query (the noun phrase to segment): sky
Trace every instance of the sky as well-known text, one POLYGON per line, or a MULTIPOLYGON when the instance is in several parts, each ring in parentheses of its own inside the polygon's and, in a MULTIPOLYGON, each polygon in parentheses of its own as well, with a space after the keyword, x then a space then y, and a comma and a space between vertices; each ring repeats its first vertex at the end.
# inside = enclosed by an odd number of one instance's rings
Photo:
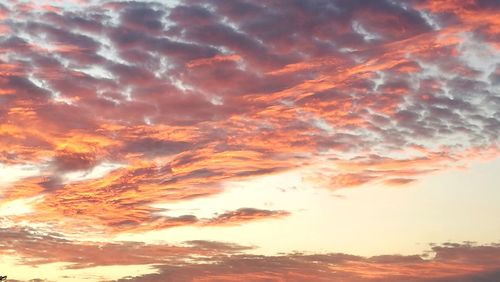
POLYGON ((495 0, 261 0, 110 1, 92 0, 0 0, 0 276, 8 276, 7 281, 103 281, 133 282, 170 281, 259 281, 433 282, 500 281, 500 19, 500 3, 495 0))

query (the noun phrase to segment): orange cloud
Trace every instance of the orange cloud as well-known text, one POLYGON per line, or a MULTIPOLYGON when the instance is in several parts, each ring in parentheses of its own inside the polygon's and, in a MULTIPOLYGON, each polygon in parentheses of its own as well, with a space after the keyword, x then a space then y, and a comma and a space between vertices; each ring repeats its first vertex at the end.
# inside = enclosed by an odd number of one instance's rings
POLYGON ((180 267, 167 266, 159 267, 161 273, 151 274, 119 281, 153 281, 158 280, 197 281, 238 281, 243 278, 247 281, 341 281, 412 281, 419 282, 442 281, 473 281, 477 279, 485 279, 493 281, 499 277, 500 273, 498 266, 498 246, 481 246, 461 245, 457 245, 432 248, 436 255, 434 259, 423 259, 418 256, 411 256, 391 255, 366 258, 344 254, 306 255, 299 254, 284 256, 259 256, 235 255, 224 258, 214 264, 199 264, 180 267))
POLYGON ((9 254, 13 249, 25 265, 38 265, 59 262, 69 263, 66 267, 72 269, 114 265, 121 266, 144 264, 154 264, 158 272, 141 276, 125 278, 117 281, 237 281, 243 277, 248 281, 301 281, 306 278, 315 281, 403 281, 427 282, 436 281, 474 281, 480 278, 494 282, 500 275, 500 246, 495 244, 485 245, 447 243, 433 246, 429 253, 422 255, 385 255, 366 257, 338 253, 316 254, 284 254, 273 256, 249 255, 243 252, 251 248, 229 243, 209 241, 188 241, 178 245, 148 244, 133 242, 117 242, 111 243, 84 241, 85 242, 71 241, 56 233, 41 233, 31 229, 0 229, 0 253, 9 254))
MULTIPOLYGON (((483 69, 471 59, 494 58, 499 23, 494 8, 483 1, 443 1, 360 3, 340 1, 340 11, 320 1, 301 6, 294 2, 252 3, 242 9, 237 2, 209 1, 203 6, 188 4, 171 7, 158 3, 133 2, 107 4, 111 11, 90 4, 77 13, 61 6, 35 10, 33 3, 0 6, 4 38, 0 42, 0 84, 0 163, 5 165, 28 164, 41 168, 38 176, 20 180, 2 190, 2 204, 41 195, 32 213, 8 218, 18 223, 50 223, 56 229, 69 232, 83 228, 109 232, 144 231, 204 223, 190 214, 175 217, 159 216, 161 210, 151 207, 156 204, 183 201, 222 193, 224 182, 251 178, 322 163, 311 178, 326 188, 352 187, 375 182, 401 186, 416 181, 421 175, 462 165, 479 155, 498 156, 498 101, 493 63, 483 69), (120 167, 93 179, 92 172, 107 162, 120 167), (482 54, 469 55, 477 50, 471 44, 486 46, 482 54)), ((215 217, 210 224, 241 223, 254 219, 286 216, 284 211, 237 210, 215 217)))
POLYGON ((234 211, 230 211, 220 214, 213 218, 208 220, 203 224, 210 225, 234 225, 250 221, 263 219, 276 218, 282 217, 290 215, 290 213, 285 211, 264 210, 252 208, 241 208, 234 211))

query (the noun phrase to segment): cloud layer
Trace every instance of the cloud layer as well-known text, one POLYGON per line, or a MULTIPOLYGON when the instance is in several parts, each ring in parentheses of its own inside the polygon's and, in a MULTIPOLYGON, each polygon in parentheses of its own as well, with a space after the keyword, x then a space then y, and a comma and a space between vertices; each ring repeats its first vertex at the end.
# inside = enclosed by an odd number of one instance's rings
POLYGON ((35 208, 40 213, 31 219, 46 222, 56 221, 63 215, 70 215, 76 219, 90 219, 107 228, 118 230, 175 226, 190 221, 184 219, 155 218, 151 203, 183 200, 220 193, 220 184, 225 181, 263 175, 320 162, 325 165, 309 177, 327 188, 338 189, 376 182, 398 185, 414 182, 420 175, 448 168, 471 158, 497 156, 500 124, 498 81, 498 22, 494 16, 498 8, 487 1, 410 1, 398 4, 387 1, 296 1, 228 2, 215 1, 189 1, 173 7, 147 2, 109 2, 101 6, 86 4, 77 8, 55 9, 17 3, 2 6, 1 73, 1 143, 0 160, 4 165, 35 164, 42 170, 39 176, 22 180, 4 190, 3 202, 40 195, 45 195, 35 208), (89 172, 109 163, 120 165, 118 169, 95 179, 88 179, 89 172), (82 174, 78 181, 72 181, 75 172, 82 174))
MULTIPOLYGON (((26 208, 0 215, 0 221, 19 228, 34 226, 64 234, 141 232, 186 226, 205 228, 240 224, 263 219, 283 220, 294 211, 246 206, 228 210, 224 207, 213 217, 201 218, 189 213, 172 217, 157 204, 172 204, 223 193, 228 183, 298 169, 304 172, 303 178, 325 189, 346 189, 368 184, 403 186, 417 181, 424 174, 465 166, 471 160, 499 157, 500 115, 500 37, 499 5, 492 1, 468 0, 422 0, 396 1, 320 0, 302 1, 190 0, 177 3, 138 1, 59 1, 55 3, 16 1, 0 4, 0 169, 21 171, 7 177, 0 191, 0 208, 18 204, 26 208)), ((381 281, 395 273, 404 273, 416 281, 442 281, 451 274, 451 269, 460 263, 460 276, 499 270, 488 263, 439 259, 456 249, 470 253, 482 247, 458 246, 434 249, 438 256, 430 261, 403 257, 389 262, 372 258, 298 255, 269 258, 230 256, 203 264, 179 268, 151 255, 141 263, 159 264, 160 273, 135 279, 141 281, 169 278, 230 281, 237 275, 258 281, 346 278, 350 281, 381 281), (422 267, 430 276, 418 280, 412 266, 422 267), (213 272, 214 278, 201 278, 203 271, 213 272), (234 273, 227 270, 230 265, 242 266, 234 273), (381 278, 371 273, 380 268, 381 278)), ((23 255, 40 257, 41 247, 25 246, 33 237, 23 241, 0 242, 23 255)), ((94 257, 75 261, 63 255, 59 259, 86 266, 106 264, 94 257)), ((205 250, 198 245, 167 248, 166 252, 205 250)), ((62 254, 70 242, 58 241, 53 243, 62 254)), ((108 252, 121 252, 123 245, 105 245, 108 252)), ((94 246, 83 246, 82 253, 99 253, 94 246)), ((148 246, 134 246, 140 252, 151 252, 148 246)), ((131 259, 124 263, 138 263, 139 257, 124 255, 131 259)), ((486 247, 486 251, 497 251, 497 246, 486 247)), ((55 240, 43 237, 36 242, 55 240)))
POLYGON ((242 281, 330 281, 334 280, 351 281, 413 281, 417 282, 444 281, 494 281, 500 278, 500 245, 476 245, 471 243, 435 245, 427 254, 406 256, 400 255, 385 255, 370 257, 363 257, 336 253, 311 255, 299 253, 275 256, 246 255, 241 252, 251 248, 233 244, 210 241, 189 241, 180 246, 126 242, 105 243, 93 242, 76 242, 65 239, 60 233, 42 234, 31 229, 1 229, 0 233, 2 254, 9 254, 11 250, 15 250, 18 256, 23 257, 23 264, 36 265, 58 262, 68 263, 67 268, 75 269, 98 266, 147 264, 154 265, 158 272, 135 277, 128 277, 118 281, 242 281))

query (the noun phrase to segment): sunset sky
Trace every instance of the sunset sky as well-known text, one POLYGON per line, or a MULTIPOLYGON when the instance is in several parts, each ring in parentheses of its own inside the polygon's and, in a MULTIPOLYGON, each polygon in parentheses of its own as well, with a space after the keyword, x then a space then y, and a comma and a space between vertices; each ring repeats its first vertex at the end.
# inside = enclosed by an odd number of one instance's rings
POLYGON ((142 1, 54 0, 0 0, 0 276, 7 275, 9 281, 118 281, 122 282, 181 281, 254 281, 437 282, 500 281, 500 2, 496 0, 176 0, 142 1))

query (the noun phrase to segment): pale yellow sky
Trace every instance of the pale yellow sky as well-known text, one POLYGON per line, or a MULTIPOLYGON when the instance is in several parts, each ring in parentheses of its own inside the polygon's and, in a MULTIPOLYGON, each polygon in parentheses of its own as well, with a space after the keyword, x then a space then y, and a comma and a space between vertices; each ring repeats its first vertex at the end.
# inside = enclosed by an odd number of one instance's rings
MULTIPOLYGON (((152 243, 176 244, 191 240, 206 240, 221 241, 258 247, 248 253, 272 255, 297 251, 308 253, 344 253, 366 256, 385 254, 421 254, 429 249, 429 243, 474 241, 480 244, 496 243, 500 237, 500 224, 498 220, 500 195, 498 188, 500 165, 500 159, 490 161, 476 162, 469 169, 444 171, 423 177, 419 182, 403 187, 391 187, 369 184, 362 187, 332 191, 314 185, 302 180, 300 170, 245 181, 226 183, 227 192, 216 196, 183 202, 173 205, 158 205, 172 210, 166 215, 194 214, 202 218, 231 209, 248 206, 266 209, 282 208, 293 212, 290 217, 251 222, 240 226, 210 227, 182 227, 135 234, 121 234, 112 239, 119 241, 141 241, 152 243)), ((137 275, 155 272, 151 266, 107 266, 76 270, 64 269, 63 263, 40 265, 35 267, 18 264, 14 256, 3 256, 0 265, 2 269, 8 269, 9 277, 16 279, 31 279, 39 277, 55 281, 81 281, 82 277, 114 279, 133 274, 137 275)))
POLYGON ((240 207, 252 207, 266 209, 283 209, 293 212, 289 217, 252 222, 240 226, 208 227, 194 227, 190 226, 132 235, 122 234, 115 239, 128 240, 160 240, 180 242, 187 240, 221 240, 259 247, 254 253, 269 254, 297 251, 316 252, 344 252, 358 255, 369 256, 386 253, 416 254, 428 249, 430 243, 472 241, 483 243, 497 242, 500 237, 500 223, 497 216, 500 212, 500 193, 498 189, 500 165, 500 160, 477 162, 468 169, 444 171, 422 177, 418 182, 401 187, 387 186, 383 184, 368 184, 361 187, 331 191, 314 185, 302 179, 302 171, 294 171, 241 182, 226 183, 227 192, 216 196, 167 205, 156 205, 168 209, 166 215, 194 214, 202 218, 240 207))

